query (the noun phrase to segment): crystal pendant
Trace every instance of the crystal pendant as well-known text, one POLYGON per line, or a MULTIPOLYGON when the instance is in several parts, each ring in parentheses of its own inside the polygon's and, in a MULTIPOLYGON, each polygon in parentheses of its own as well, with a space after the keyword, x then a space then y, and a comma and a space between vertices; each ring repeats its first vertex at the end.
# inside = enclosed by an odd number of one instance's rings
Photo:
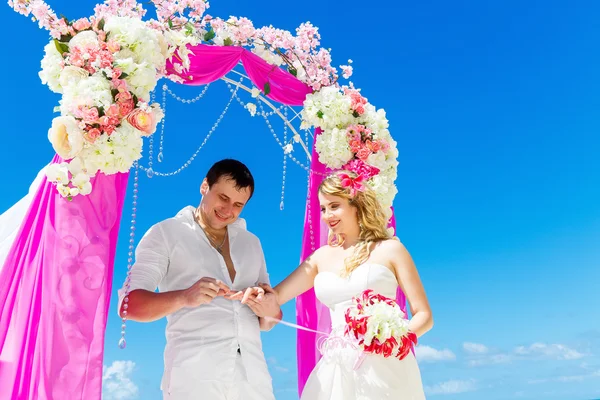
POLYGON ((157 156, 157 160, 158 162, 162 162, 163 160, 163 154, 164 153, 160 152, 159 153, 157 156))
POLYGON ((148 178, 152 178, 154 174, 153 168, 149 167, 146 172, 147 172, 147 174, 148 178))
POLYGON ((118 343, 119 348, 121 349, 125 349, 126 345, 126 341, 124 337, 121 337, 121 338, 118 343))
POLYGON ((281 211, 284 210, 284 201, 281 201, 280 204, 280 209, 281 211))

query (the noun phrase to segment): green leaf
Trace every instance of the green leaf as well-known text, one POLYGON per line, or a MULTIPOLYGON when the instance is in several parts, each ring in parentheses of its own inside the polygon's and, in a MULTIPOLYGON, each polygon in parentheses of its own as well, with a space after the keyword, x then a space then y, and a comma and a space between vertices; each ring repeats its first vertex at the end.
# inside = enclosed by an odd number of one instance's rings
POLYGON ((264 95, 266 96, 270 93, 271 87, 270 89, 270 84, 269 82, 265 82, 263 90, 264 95))
POLYGON ((128 77, 128 74, 124 73, 121 73, 121 74, 118 79, 124 79, 128 77))
POLYGON ((52 40, 54 41, 57 51, 61 54, 61 57, 64 53, 68 53, 69 52, 69 48, 67 44, 62 43, 56 39, 52 40))
POLYGON ((298 73, 297 69, 292 67, 288 67, 288 70, 293 76, 297 77, 297 73, 298 73))
POLYGON ((173 24, 171 19, 168 19, 168 25, 170 29, 173 29, 173 24))
POLYGON ((102 30, 104 29, 105 21, 103 17, 98 23, 98 30, 102 30))
POLYGON ((116 97, 119 92, 118 89, 113 89, 112 88, 111 93, 114 99, 115 96, 116 97))
POLYGON ((193 35, 194 28, 192 24, 189 22, 185 24, 186 30, 186 35, 190 36, 193 35))
POLYGON ((317 117, 321 119, 323 118, 324 114, 323 112, 319 110, 317 113, 317 117))
POLYGON ((67 43, 72 39, 72 36, 68 34, 66 35, 61 35, 60 39, 59 40, 60 42, 67 43))
POLYGON ((226 38, 224 41, 224 45, 226 46, 230 46, 234 43, 233 42, 231 38, 226 38))
POLYGON ((356 111, 353 111, 353 115, 356 119, 357 118, 361 115, 356 111))
POLYGON ((208 41, 207 42, 213 39, 216 35, 213 29, 211 28, 204 36, 204 41, 208 41))
POLYGON ((135 95, 133 95, 133 97, 134 105, 137 106, 138 100, 137 96, 135 95))

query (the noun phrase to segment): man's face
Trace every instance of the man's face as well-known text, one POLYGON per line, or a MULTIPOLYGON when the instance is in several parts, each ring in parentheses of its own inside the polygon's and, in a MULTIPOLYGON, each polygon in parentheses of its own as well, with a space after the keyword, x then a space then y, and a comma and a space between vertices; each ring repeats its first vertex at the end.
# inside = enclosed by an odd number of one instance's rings
POLYGON ((250 187, 239 189, 235 188, 235 182, 226 176, 221 176, 218 181, 209 188, 206 178, 202 183, 201 188, 202 199, 201 204, 201 210, 203 214, 204 221, 211 229, 222 229, 236 220, 251 196, 250 187))

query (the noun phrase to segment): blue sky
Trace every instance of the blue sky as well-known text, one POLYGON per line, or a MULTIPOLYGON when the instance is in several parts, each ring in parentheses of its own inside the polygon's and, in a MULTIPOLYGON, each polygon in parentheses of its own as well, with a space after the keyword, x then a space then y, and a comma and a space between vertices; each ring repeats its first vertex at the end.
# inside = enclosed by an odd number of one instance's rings
MULTIPOLYGON (((422 339, 418 358, 429 399, 600 399, 600 302, 597 294, 600 253, 600 157, 600 95, 600 32, 597 27, 600 4, 593 1, 564 2, 554 1, 425 1, 333 2, 308 0, 298 3, 263 0, 258 7, 255 1, 212 1, 211 14, 226 17, 230 15, 250 17, 256 26, 271 25, 291 30, 307 19, 320 28, 323 46, 332 48, 335 66, 353 58, 355 70, 352 80, 377 107, 385 108, 400 152, 396 202, 398 233, 415 259, 434 312, 435 328, 422 339)), ((192 166, 174 178, 141 178, 137 232, 142 233, 155 222, 175 214, 182 207, 199 202, 198 186, 208 167, 219 158, 234 157, 246 162, 257 178, 257 192, 243 213, 251 230, 261 238, 273 284, 281 281, 297 264, 300 251, 307 174, 289 162, 284 210, 279 210, 282 154, 265 123, 234 103, 192 166)), ((6 78, 0 102, 4 111, 1 166, 5 171, 4 195, 0 199, 0 212, 23 196, 36 173, 53 155, 46 133, 59 98, 42 85, 37 74, 48 34, 4 5, 0 11, 5 27, 5 61, 0 68, 6 78)), ((105 399, 159 399, 165 321, 148 324, 129 323, 127 350, 117 349, 120 327, 116 312, 109 317, 105 357, 108 378, 121 392, 106 390, 105 399)), ((201 142, 230 97, 225 83, 215 82, 202 100, 190 106, 168 98, 164 161, 156 170, 170 171, 180 166, 201 142)), ((295 332, 288 327, 277 327, 263 338, 278 400, 296 399, 295 332)), ((71 18, 92 14, 93 1, 51 1, 51 7, 71 18)), ((119 245, 115 268, 114 295, 126 276, 126 233, 119 245)), ((194 98, 201 90, 168 84, 180 97, 194 98)), ((130 203, 128 199, 121 232, 128 232, 130 203)), ((284 308, 286 320, 295 321, 293 303, 284 308)), ((276 133, 282 136, 282 123, 271 118, 276 133)))

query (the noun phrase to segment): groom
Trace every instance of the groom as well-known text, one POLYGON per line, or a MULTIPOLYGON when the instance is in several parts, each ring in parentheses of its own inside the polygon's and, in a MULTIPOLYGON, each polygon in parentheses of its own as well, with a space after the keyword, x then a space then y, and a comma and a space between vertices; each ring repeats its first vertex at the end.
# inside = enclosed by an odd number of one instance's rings
POLYGON ((270 330, 274 324, 265 317, 281 317, 281 311, 274 295, 260 288, 258 284, 270 282, 259 238, 246 230, 245 221, 238 217, 254 192, 254 180, 248 168, 239 161, 226 159, 213 164, 199 188, 202 197, 199 207, 187 206, 176 215, 151 227, 141 240, 136 250, 136 261, 132 268, 128 302, 124 303, 125 288, 119 290, 119 308, 121 316, 127 309, 127 319, 148 323, 167 316, 166 337, 167 341, 164 353, 164 373, 161 387, 165 400, 274 400, 271 381, 261 344, 260 330, 270 330), (243 302, 231 298, 240 298, 240 290, 247 293, 243 302), (247 301, 251 292, 254 300, 247 301))

